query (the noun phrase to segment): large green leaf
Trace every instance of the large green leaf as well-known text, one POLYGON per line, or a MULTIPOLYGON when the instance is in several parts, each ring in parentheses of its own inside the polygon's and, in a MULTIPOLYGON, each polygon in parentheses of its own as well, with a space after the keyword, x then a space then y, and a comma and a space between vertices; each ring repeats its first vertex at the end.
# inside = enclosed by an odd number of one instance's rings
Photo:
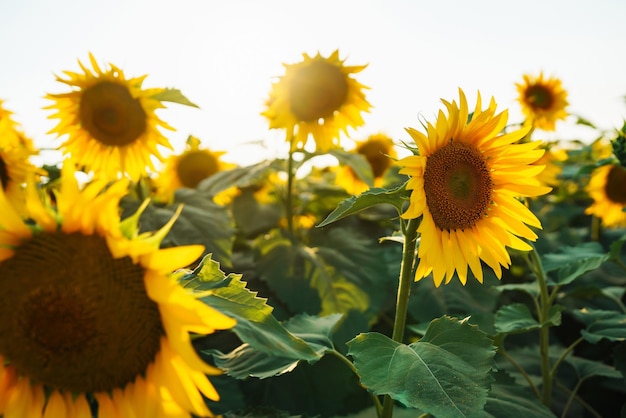
POLYGON ((304 360, 312 364, 321 358, 326 351, 334 349, 331 335, 337 323, 342 318, 339 314, 322 317, 316 317, 304 314, 292 318, 284 324, 285 329, 295 337, 305 342, 316 353, 316 357, 293 357, 294 351, 286 347, 276 346, 269 352, 265 350, 260 350, 247 343, 243 344, 229 353, 213 353, 217 366, 233 377, 240 379, 244 379, 249 377, 266 378, 283 374, 292 371, 300 361, 304 360))
POLYGON ((556 284, 563 285, 570 283, 585 273, 589 271, 597 269, 603 262, 609 259, 609 255, 598 242, 588 242, 582 243, 574 247, 564 247, 557 253, 545 254, 542 258, 543 265, 546 272, 556 271, 556 284))
POLYGON ((541 403, 528 387, 517 385, 514 379, 503 371, 494 372, 495 380, 492 384, 488 395, 483 418, 500 418, 504 417, 509 418, 552 418, 556 417, 546 406, 541 403))
POLYGON ((322 227, 330 224, 348 216, 359 212, 375 205, 384 204, 389 204, 393 206, 397 209, 398 213, 402 213, 402 208, 409 194, 404 184, 393 189, 375 188, 370 189, 357 196, 353 196, 341 202, 337 208, 332 212, 317 226, 322 227))
POLYGON ((626 314, 617 311, 613 311, 589 309, 571 311, 575 318, 587 325, 585 329, 581 331, 581 335, 588 341, 595 344, 604 338, 610 341, 622 341, 626 340, 626 314))
POLYGON ((219 264, 207 256, 196 269, 182 276, 179 281, 186 287, 198 291, 211 291, 201 298, 206 304, 227 315, 236 319, 238 324, 232 330, 243 342, 251 345, 254 349, 271 354, 279 350, 283 356, 296 359, 314 360, 320 356, 307 343, 291 334, 272 315, 273 308, 266 303, 266 299, 257 297, 256 293, 249 290, 240 275, 234 274, 225 275, 219 268, 219 264))
POLYGON ((449 317, 443 317, 432 321, 421 341, 408 345, 398 343, 379 333, 365 333, 359 335, 348 343, 349 353, 354 359, 354 364, 361 378, 361 383, 376 395, 387 394, 407 406, 418 408, 435 416, 455 418, 472 416, 481 412, 487 399, 488 385, 495 351, 490 338, 476 327, 449 317))

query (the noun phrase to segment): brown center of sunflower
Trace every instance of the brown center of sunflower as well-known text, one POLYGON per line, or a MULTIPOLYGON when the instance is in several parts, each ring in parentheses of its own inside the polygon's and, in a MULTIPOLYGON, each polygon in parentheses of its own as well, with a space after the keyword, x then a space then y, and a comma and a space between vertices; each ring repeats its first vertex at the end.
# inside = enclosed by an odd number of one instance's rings
POLYGON ((462 230, 472 227, 483 218, 491 202, 492 182, 489 169, 484 158, 477 148, 465 143, 452 141, 428 157, 424 174, 424 187, 428 208, 437 227, 441 230, 462 230))
POLYGON ((348 84, 345 73, 339 67, 324 61, 315 61, 306 66, 298 69, 292 81, 289 92, 289 98, 291 111, 299 121, 312 122, 332 116, 344 103, 348 92, 348 84))
POLYGON ((140 137, 146 130, 146 113, 139 101, 133 97, 127 87, 117 83, 108 81, 102 81, 84 90, 81 97, 79 114, 81 123, 91 136, 106 146, 124 146, 132 143, 140 137))
POLYGON ((527 103, 532 107, 537 109, 546 110, 550 109, 553 104, 554 100, 553 95, 550 89, 543 85, 537 84, 528 87, 525 92, 525 98, 527 103))
POLYGON ((13 256, 0 263, 0 353, 22 374, 49 387, 76 392, 95 392, 122 388, 144 373, 160 349, 160 340, 164 333, 158 305, 147 296, 143 280, 144 272, 142 267, 133 263, 129 257, 114 259, 104 238, 96 235, 68 234, 59 233, 39 233, 17 248, 13 256))
POLYGON ((389 147, 381 141, 367 141, 357 147, 357 152, 365 157, 369 163, 372 169, 372 172, 375 178, 380 178, 391 165, 391 160, 387 155, 389 152, 389 147))
POLYGON ((0 185, 5 192, 7 188, 10 181, 11 180, 9 175, 7 166, 3 158, 0 157, 0 185))
POLYGON ((180 159, 176 168, 177 175, 180 181, 185 187, 194 188, 203 180, 211 176, 219 171, 219 166, 217 157, 209 152, 203 151, 190 151, 183 155, 180 159))
POLYGON ((626 169, 615 164, 610 170, 607 176, 605 187, 605 192, 608 199, 615 203, 626 205, 626 169))

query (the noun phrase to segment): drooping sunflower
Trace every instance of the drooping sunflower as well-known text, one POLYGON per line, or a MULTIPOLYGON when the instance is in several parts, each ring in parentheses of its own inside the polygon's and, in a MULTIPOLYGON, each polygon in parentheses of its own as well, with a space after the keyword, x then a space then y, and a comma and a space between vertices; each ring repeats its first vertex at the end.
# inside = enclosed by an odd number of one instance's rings
MULTIPOLYGON (((369 136, 366 140, 357 142, 353 152, 363 155, 370 165, 374 179, 374 187, 381 187, 383 184, 383 177, 393 162, 392 158, 397 156, 392 139, 381 133, 377 133, 369 136)), ((336 183, 343 188, 350 194, 357 195, 367 190, 369 187, 354 171, 350 166, 341 166, 337 172, 336 183)))
POLYGON ((551 131, 555 130, 556 121, 565 119, 568 114, 566 110, 568 105, 567 96, 567 91, 562 87, 562 83, 560 79, 554 77, 544 78, 543 71, 536 77, 527 74, 523 76, 524 83, 515 83, 519 94, 518 100, 521 105, 524 114, 532 123, 535 128, 551 131))
POLYGON ((155 96, 164 89, 143 89, 142 84, 146 76, 127 79, 121 69, 112 64, 103 69, 99 66, 92 54, 90 54, 91 69, 78 61, 83 73, 65 71, 66 79, 57 76, 56 80, 73 88, 69 93, 49 94, 45 97, 56 102, 45 108, 57 111, 48 118, 59 120, 55 128, 49 132, 68 137, 60 146, 65 155, 69 155, 88 171, 93 171, 96 175, 114 179, 123 174, 136 181, 149 170, 154 169, 152 158, 163 160, 160 147, 173 148, 159 128, 174 130, 156 115, 155 110, 166 107, 155 96))
POLYGON ((609 228, 613 228, 626 227, 626 213, 623 208, 626 208, 626 168, 617 163, 615 164, 607 164, 597 168, 593 171, 588 185, 586 189, 593 201, 593 202, 585 211, 586 214, 594 215, 601 219, 603 225, 609 228))
POLYGON ((203 362, 192 346, 190 333, 203 335, 232 327, 235 321, 203 303, 198 297, 178 284, 170 273, 195 261, 203 251, 202 246, 187 246, 159 249, 159 245, 175 219, 156 232, 138 234, 138 213, 120 222, 118 208, 119 200, 127 191, 128 181, 124 179, 109 185, 105 180, 96 180, 81 189, 77 184, 72 165, 66 162, 62 169, 60 189, 53 199, 40 196, 34 186, 28 189, 29 222, 24 222, 0 191, 0 415, 22 417, 153 417, 211 416, 202 396, 217 400, 218 395, 206 375, 220 372, 203 362))
POLYGON ((495 100, 491 100, 487 109, 482 111, 480 93, 470 122, 467 101, 463 91, 459 89, 460 99, 459 104, 442 100, 448 112, 447 116, 440 110, 435 124, 428 123, 426 135, 410 127, 407 131, 416 143, 419 154, 399 159, 400 173, 410 175, 406 188, 411 190, 410 205, 401 217, 409 219, 422 217, 418 231, 421 238, 418 254, 419 260, 415 279, 419 280, 432 272, 436 287, 451 280, 455 272, 462 283, 466 283, 468 265, 476 279, 481 282, 483 277, 481 260, 493 269, 499 279, 502 274, 502 267, 508 268, 512 263, 506 247, 527 251, 532 247, 520 238, 534 240, 538 237, 529 227, 541 228, 539 220, 517 197, 535 196, 549 192, 551 188, 543 187, 535 177, 544 167, 531 165, 544 154, 539 142, 515 143, 527 134, 530 126, 510 133, 502 134, 508 118, 508 111, 497 113, 495 100))
POLYGON ((155 178, 154 183, 156 190, 156 197, 160 200, 167 202, 171 202, 175 191, 180 188, 196 188, 201 181, 221 171, 234 168, 235 164, 229 163, 222 160, 221 157, 225 152, 217 151, 213 151, 209 149, 200 147, 201 144, 199 139, 193 136, 189 136, 187 140, 185 149, 179 154, 170 156, 166 161, 165 166, 161 173, 155 178))
POLYGON ((267 108, 262 114, 269 119, 270 128, 286 129, 287 141, 291 141, 292 149, 304 145, 310 134, 314 139, 318 151, 325 152, 338 144, 341 132, 347 133, 348 127, 355 128, 365 124, 361 114, 370 110, 371 106, 365 98, 364 90, 366 87, 351 76, 361 71, 367 66, 344 66, 344 60, 339 60, 339 51, 335 50, 329 57, 325 58, 318 54, 312 58, 305 53, 302 61, 294 64, 284 64, 285 74, 273 83, 269 98, 266 102, 267 108))

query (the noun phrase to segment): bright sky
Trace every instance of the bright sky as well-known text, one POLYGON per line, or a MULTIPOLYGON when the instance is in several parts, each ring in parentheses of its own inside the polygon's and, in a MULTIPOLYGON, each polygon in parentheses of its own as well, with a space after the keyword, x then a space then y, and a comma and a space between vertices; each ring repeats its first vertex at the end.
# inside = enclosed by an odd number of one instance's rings
MULTIPOLYGON (((298 62, 303 52, 313 55, 320 51, 325 57, 338 48, 347 65, 369 64, 356 78, 371 88, 365 93, 373 108, 365 117, 366 125, 350 135, 357 141, 377 132, 387 132, 396 141, 409 141, 404 127, 419 127, 419 114, 431 121, 441 107, 440 98, 456 99, 458 86, 464 89, 471 103, 479 89, 484 99, 495 96, 499 109, 510 108, 510 122, 522 122, 515 85, 527 73, 558 76, 569 93, 570 110, 608 130, 619 128, 626 117, 626 61, 624 57, 626 0, 531 0, 517 2, 497 0, 450 1, 386 0, 320 0, 308 2, 293 0, 54 0, 2 0, 0 19, 1 60, 0 65, 0 96, 28 135, 41 147, 54 147, 60 143, 45 133, 55 125, 46 116, 44 94, 66 91, 65 86, 53 79, 64 70, 79 71, 77 59, 87 62, 90 51, 101 64, 110 62, 122 68, 127 77, 148 74, 144 87, 177 87, 201 109, 172 104, 157 114, 178 131, 167 135, 178 150, 190 133, 200 138, 204 146, 227 152, 227 159, 244 164, 277 155, 282 149, 283 131, 268 131, 268 123, 261 115, 273 78, 283 74, 282 63, 298 62), (263 140, 267 146, 266 150, 243 143, 263 140)), ((536 133, 536 137, 592 140, 598 134, 589 128, 573 126, 573 119, 557 124, 557 134, 536 133)))

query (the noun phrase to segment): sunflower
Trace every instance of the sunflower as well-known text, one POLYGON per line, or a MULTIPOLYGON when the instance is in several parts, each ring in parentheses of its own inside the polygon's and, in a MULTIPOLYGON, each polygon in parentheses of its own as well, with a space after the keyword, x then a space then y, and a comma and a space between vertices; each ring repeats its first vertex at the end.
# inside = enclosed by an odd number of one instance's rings
POLYGON ((369 111, 371 106, 366 99, 363 91, 366 87, 350 76, 361 71, 367 66, 344 66, 344 60, 339 60, 339 53, 337 49, 327 59, 318 54, 313 57, 303 54, 303 61, 293 64, 284 64, 285 74, 274 83, 269 98, 266 103, 267 108, 262 114, 270 120, 270 128, 286 129, 287 141, 291 143, 292 149, 305 144, 310 133, 313 137, 318 151, 325 152, 338 144, 341 131, 347 134, 348 127, 355 128, 364 124, 361 113, 369 111))
POLYGON ((408 219, 422 217, 418 231, 421 238, 418 254, 419 260, 415 279, 419 280, 432 272, 436 287, 451 280, 455 272, 462 283, 466 283, 468 265, 477 281, 482 282, 483 275, 480 260, 484 261, 501 279, 503 265, 507 269, 512 262, 505 247, 526 251, 531 250, 531 246, 519 237, 534 240, 538 237, 528 226, 541 227, 539 220, 517 197, 524 196, 535 196, 549 192, 551 188, 543 187, 535 177, 544 167, 531 165, 544 154, 539 142, 515 143, 528 133, 529 127, 505 134, 501 133, 508 120, 508 112, 496 113, 496 102, 492 99, 486 110, 481 110, 480 93, 470 122, 467 102, 463 91, 459 89, 460 103, 442 100, 448 112, 448 117, 440 110, 435 124, 428 123, 426 135, 410 127, 407 131, 416 143, 419 154, 406 157, 398 161, 400 173, 410 175, 406 188, 411 190, 410 205, 401 217, 408 219))
POLYGON ((57 76, 56 80, 71 87, 72 91, 59 94, 49 94, 45 97, 56 102, 45 108, 57 111, 48 118, 59 119, 58 125, 49 132, 62 136, 67 135, 67 139, 60 147, 88 171, 92 171, 98 176, 117 178, 120 173, 136 180, 154 167, 151 158, 155 157, 159 162, 163 160, 159 146, 172 149, 171 145, 158 128, 173 129, 155 115, 155 110, 165 107, 160 100, 154 98, 163 89, 143 89, 142 84, 146 76, 126 79, 122 70, 111 64, 108 69, 101 69, 92 54, 89 55, 92 70, 78 61, 83 73, 65 71, 66 79, 57 76))
POLYGON ((593 203, 586 209, 585 213, 599 217, 604 225, 609 228, 613 228, 626 227, 626 168, 618 164, 607 164, 597 168, 592 172, 590 181, 586 189, 593 201, 593 203))
POLYGON ((170 156, 166 161, 164 169, 154 181, 157 199, 166 202, 172 202, 175 190, 182 188, 196 188, 201 181, 221 171, 234 168, 234 164, 223 162, 220 157, 226 152, 213 151, 200 147, 200 140, 193 136, 189 136, 187 140, 185 149, 182 153, 170 156))
POLYGON ((38 150, 34 146, 32 140, 24 135, 19 129, 19 125, 11 118, 12 113, 4 108, 1 100, 0 103, 0 185, 9 200, 23 212, 23 205, 25 201, 25 195, 23 189, 25 182, 29 180, 35 180, 37 176, 46 174, 45 170, 39 168, 33 165, 28 159, 32 156, 38 154, 38 150))
POLYGON ((82 190, 78 187, 72 165, 65 163, 62 169, 60 186, 53 203, 49 197, 40 198, 33 184, 28 190, 29 222, 24 222, 0 191, 0 415, 26 417, 121 417, 156 417, 211 416, 202 395, 217 401, 218 395, 206 375, 220 372, 203 362, 192 346, 190 333, 202 335, 233 327, 234 321, 206 305, 176 282, 170 273, 195 261, 202 254, 203 246, 188 246, 159 249, 160 242, 171 227, 173 219, 157 232, 138 234, 138 213, 120 222, 118 209, 119 199, 127 192, 128 180, 121 180, 109 185, 105 180, 92 181, 82 190))
POLYGON ((522 111, 527 118, 532 121, 534 127, 542 130, 554 131, 556 121, 565 119, 568 114, 565 108, 568 106, 567 95, 567 91, 563 89, 561 80, 553 77, 545 79, 542 72, 537 78, 530 75, 523 75, 524 83, 516 83, 519 94, 518 100, 522 107, 522 111))
MULTIPOLYGON (((393 162, 392 158, 396 157, 393 141, 386 134, 378 133, 379 134, 370 135, 366 140, 357 142, 353 152, 362 155, 368 162, 374 178, 374 187, 381 187, 383 184, 383 177, 393 162)), ((350 194, 357 195, 369 189, 369 187, 354 171, 350 166, 339 166, 335 183, 342 187, 350 194)))
POLYGON ((25 195, 24 186, 27 181, 34 181, 39 176, 46 174, 45 170, 35 166, 28 160, 32 154, 30 149, 20 146, 3 146, 2 141, 2 137, 0 137, 0 184, 3 191, 7 198, 16 208, 20 213, 24 213, 25 195))

